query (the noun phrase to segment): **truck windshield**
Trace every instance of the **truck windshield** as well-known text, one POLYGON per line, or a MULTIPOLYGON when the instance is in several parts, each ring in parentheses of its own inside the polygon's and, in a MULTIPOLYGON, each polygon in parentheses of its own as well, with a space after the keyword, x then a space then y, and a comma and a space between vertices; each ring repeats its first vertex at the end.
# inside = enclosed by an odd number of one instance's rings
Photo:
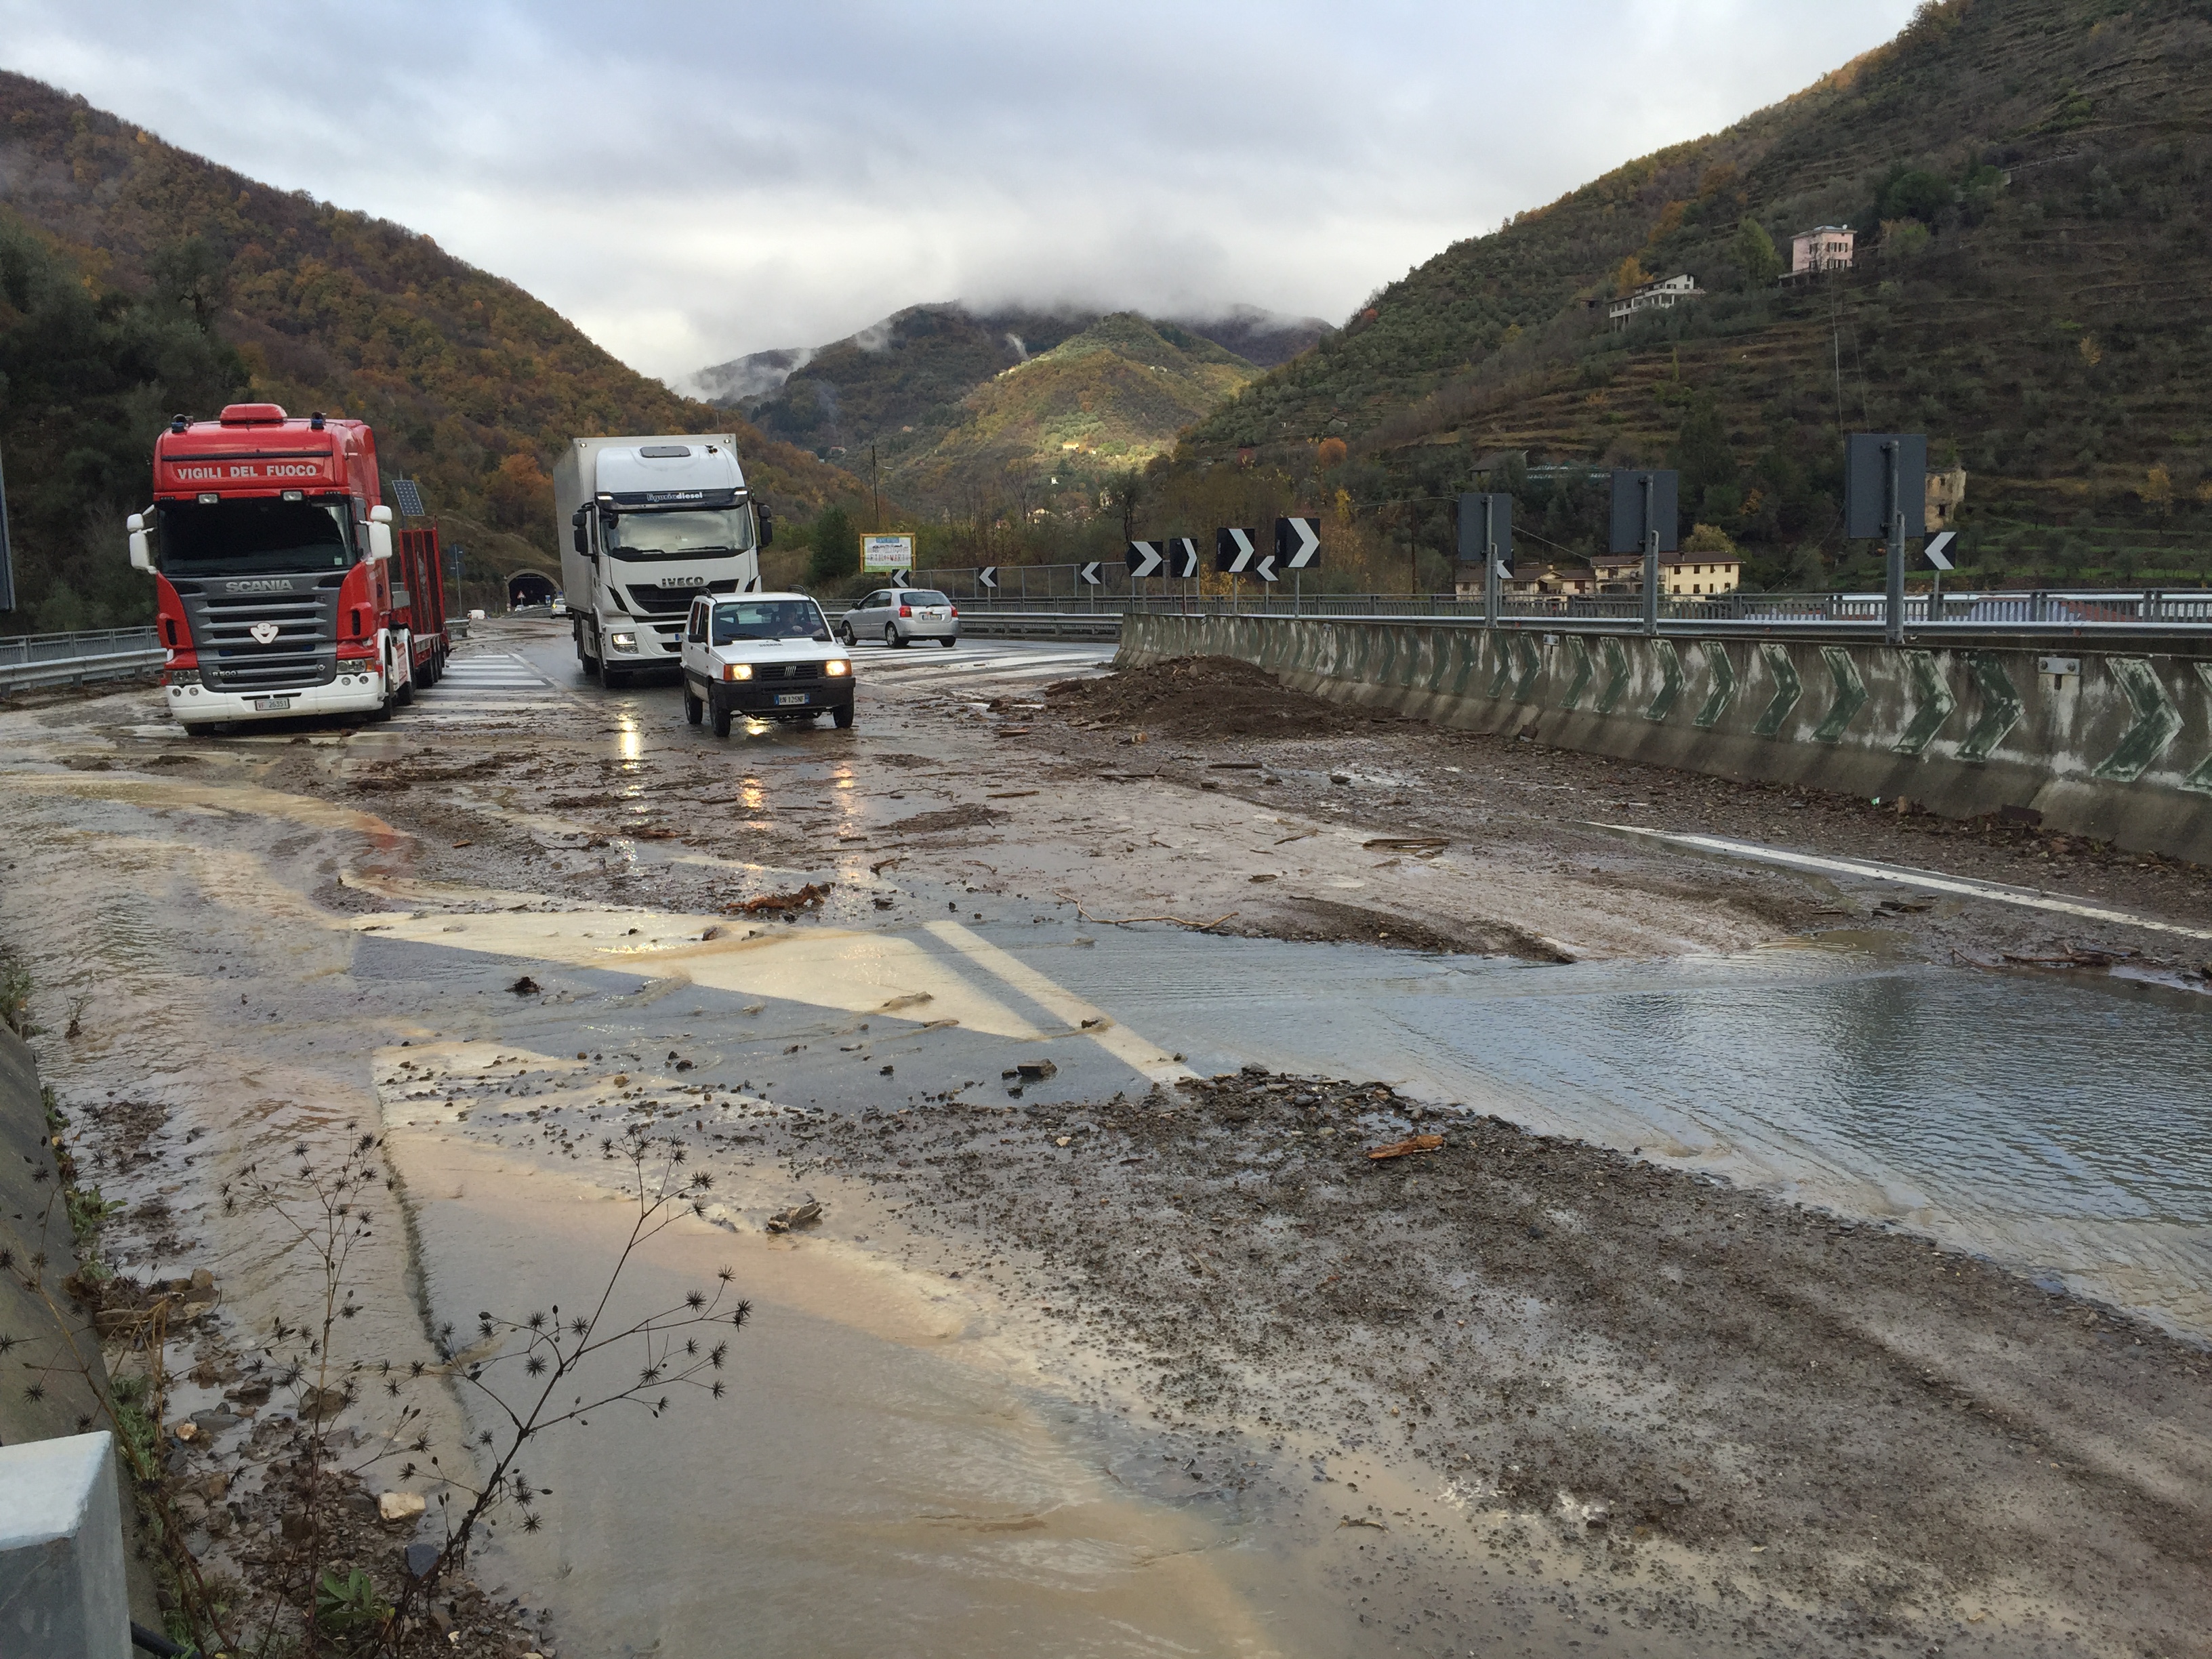
POLYGON ((263 497, 227 500, 213 503, 168 502, 160 504, 158 518, 161 568, 171 574, 222 574, 252 572, 301 572, 346 568, 355 562, 349 511, 343 501, 325 500, 292 501, 263 497))
POLYGON ((720 646, 744 640, 811 637, 818 632, 826 632, 828 624, 812 600, 756 600, 716 605, 712 621, 712 643, 720 646))
POLYGON ((750 505, 730 508, 626 512, 617 517, 613 530, 603 538, 613 556, 623 559, 685 558, 733 554, 750 550, 755 545, 753 514, 750 505))

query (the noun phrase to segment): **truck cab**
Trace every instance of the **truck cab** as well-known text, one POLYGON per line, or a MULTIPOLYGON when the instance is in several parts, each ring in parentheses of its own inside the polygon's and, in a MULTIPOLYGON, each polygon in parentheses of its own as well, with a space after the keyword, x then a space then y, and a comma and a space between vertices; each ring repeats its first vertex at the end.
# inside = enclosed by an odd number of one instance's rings
POLYGON ((580 666, 611 689, 647 670, 677 668, 686 616, 696 596, 750 593, 760 587, 759 550, 772 537, 772 520, 748 489, 732 434, 573 439, 556 463, 553 477, 557 520, 567 541, 562 560, 562 586, 580 666))
POLYGON ((727 738, 735 717, 806 722, 828 711, 839 729, 850 729, 854 719, 853 664, 848 653, 833 639, 828 619, 810 595, 784 592, 737 595, 703 594, 695 599, 684 623, 680 649, 686 718, 694 726, 710 716, 716 737, 727 738))

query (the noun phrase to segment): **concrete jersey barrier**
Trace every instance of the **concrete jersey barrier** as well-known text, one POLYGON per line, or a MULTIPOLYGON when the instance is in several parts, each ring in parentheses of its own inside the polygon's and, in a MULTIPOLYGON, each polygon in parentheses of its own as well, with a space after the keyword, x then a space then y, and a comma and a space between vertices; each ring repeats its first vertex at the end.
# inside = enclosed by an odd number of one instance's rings
POLYGON ((2030 646, 1896 647, 1873 642, 1569 635, 1410 623, 1136 614, 1126 619, 1115 665, 1133 668, 1174 657, 1218 655, 1249 662, 1309 692, 1477 731, 1529 735, 1546 744, 1735 779, 1796 784, 1886 799, 1905 797, 1945 816, 1968 817, 2014 806, 2039 811, 2046 827, 2198 862, 2212 862, 2212 658, 2030 646))

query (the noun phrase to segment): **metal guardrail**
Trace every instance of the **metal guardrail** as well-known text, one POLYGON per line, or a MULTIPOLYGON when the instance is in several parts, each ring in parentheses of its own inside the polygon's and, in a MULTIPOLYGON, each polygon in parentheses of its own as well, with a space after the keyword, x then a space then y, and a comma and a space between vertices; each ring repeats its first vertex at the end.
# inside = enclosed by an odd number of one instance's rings
MULTIPOLYGON (((2212 642, 2212 589, 1913 592, 1904 600, 1905 627, 1921 635, 2161 635, 2212 642)), ((1133 612, 1152 614, 1300 617, 1348 620, 1431 620, 1481 626, 1487 623, 1483 599, 1439 594, 1295 594, 1275 590, 1226 596, 1170 592, 1139 595, 1104 590, 1027 597, 1004 592, 1014 573, 1002 569, 1000 593, 954 592, 956 572, 929 572, 927 585, 951 593, 970 626, 988 626, 990 619, 1029 615, 1109 619, 1133 612)), ((1887 598, 1880 593, 1737 592, 1717 596, 1668 596, 1657 607, 1662 634, 1764 632, 1879 638, 1887 624, 1887 598)), ((1644 626, 1639 594, 1508 597, 1500 605, 1499 627, 1571 632, 1636 634, 1644 626)), ((1188 584, 1160 583, 1170 591, 1188 584)))
POLYGON ((127 629, 0 638, 0 697, 21 688, 127 677, 161 667, 167 656, 151 626, 127 629))

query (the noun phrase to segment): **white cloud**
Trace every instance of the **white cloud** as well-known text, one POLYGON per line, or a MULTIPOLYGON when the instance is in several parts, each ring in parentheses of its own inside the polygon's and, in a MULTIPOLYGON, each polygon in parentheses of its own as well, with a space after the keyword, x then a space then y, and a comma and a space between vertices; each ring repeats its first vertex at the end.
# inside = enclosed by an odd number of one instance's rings
POLYGON ((1109 8, 979 3, 453 6, 416 0, 343 9, 0 0, 0 58, 252 176, 400 221, 535 292, 638 368, 671 379, 740 352, 833 340, 902 306, 933 299, 1107 303, 1185 313, 1241 301, 1334 319, 1417 262, 1638 154, 1712 130, 1795 90, 1902 27, 1912 0, 1560 0, 1554 5, 1125 3, 1109 8))

